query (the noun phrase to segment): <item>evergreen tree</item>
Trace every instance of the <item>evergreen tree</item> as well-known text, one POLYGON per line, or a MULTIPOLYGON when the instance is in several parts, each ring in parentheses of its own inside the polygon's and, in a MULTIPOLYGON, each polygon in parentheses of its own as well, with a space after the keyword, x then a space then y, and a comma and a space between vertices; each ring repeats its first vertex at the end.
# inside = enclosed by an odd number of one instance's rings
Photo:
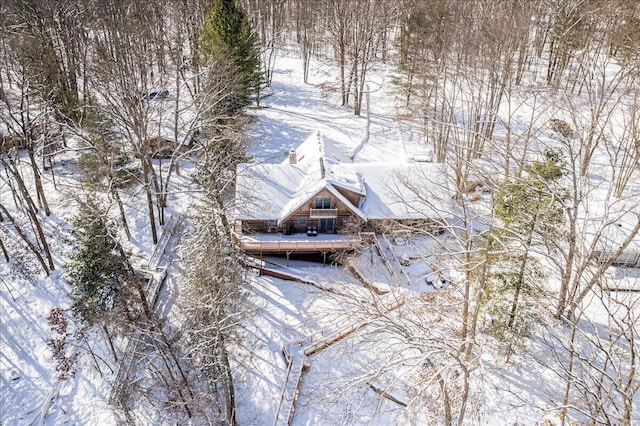
POLYGON ((237 87, 234 94, 230 99, 230 112, 236 112, 249 103, 252 94, 258 95, 260 87, 263 81, 263 77, 260 67, 260 55, 257 39, 244 12, 234 0, 216 0, 212 8, 205 17, 200 49, 206 63, 217 62, 224 64, 228 62, 237 77, 237 87))
POLYGON ((523 342, 522 338, 529 335, 535 326, 543 323, 545 319, 540 309, 539 300, 545 295, 541 284, 547 277, 545 271, 536 258, 531 256, 527 251, 513 250, 514 253, 503 253, 493 256, 489 259, 490 265, 482 295, 481 302, 491 319, 491 326, 487 331, 503 342, 507 361, 517 348, 521 347, 523 342))
POLYGON ((498 218, 502 220, 504 227, 499 234, 500 244, 506 246, 507 250, 501 250, 491 260, 488 277, 488 286, 485 290, 484 303, 488 310, 494 317, 492 332, 507 342, 507 361, 522 337, 529 333, 532 326, 542 320, 536 300, 543 294, 540 284, 545 278, 545 273, 532 253, 532 249, 536 243, 536 236, 547 238, 553 235, 562 219, 562 191, 558 188, 560 179, 563 175, 563 164, 560 152, 548 149, 544 154, 544 162, 537 161, 525 169, 528 175, 522 180, 509 182, 504 185, 497 195, 495 210, 498 218))
POLYGON ((506 183, 499 191, 496 202, 496 214, 507 226, 521 234, 550 232, 562 218, 562 191, 557 187, 559 179, 563 176, 563 163, 560 152, 556 150, 549 149, 544 152, 544 162, 536 161, 530 166, 525 168, 527 175, 526 179, 506 183))
POLYGON ((81 212, 75 222, 76 230, 78 237, 78 249, 67 268, 69 273, 69 281, 73 288, 73 312, 90 324, 99 319, 100 314, 114 307, 117 296, 126 281, 131 277, 132 271, 119 243, 114 238, 115 232, 106 222, 104 216, 94 213, 98 210, 93 206, 86 205, 81 208, 81 212))

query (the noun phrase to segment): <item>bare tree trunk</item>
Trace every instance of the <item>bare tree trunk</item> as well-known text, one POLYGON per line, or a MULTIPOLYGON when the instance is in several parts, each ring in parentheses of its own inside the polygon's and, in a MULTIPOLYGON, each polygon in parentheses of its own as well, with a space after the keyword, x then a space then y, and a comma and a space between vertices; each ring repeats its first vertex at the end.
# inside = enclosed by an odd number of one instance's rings
POLYGON ((154 210, 153 203, 153 199, 151 191, 151 185, 149 181, 149 160, 143 157, 141 162, 143 167, 143 184, 145 191, 149 216, 153 245, 157 244, 158 240, 154 210))
POLYGON ((123 226, 128 240, 131 241, 131 235, 123 205, 123 204, 118 191, 116 188, 111 188, 111 192, 115 200, 118 207, 123 226))
POLYGON ((2 249, 3 254, 7 263, 8 261, 9 263, 10 259, 9 254, 2 240, 2 238, 0 238, 0 249, 2 249))
POLYGON ((524 281, 525 270, 529 259, 529 255, 537 218, 534 213, 533 221, 529 224, 528 235, 525 244, 525 251, 522 258, 516 279, 516 288, 512 302, 512 304, 509 315, 507 326, 511 330, 514 326, 515 320, 519 303, 519 297, 524 281))
POLYGON ((0 209, 3 213, 9 220, 20 237, 27 245, 31 251, 36 257, 46 274, 46 275, 50 275, 50 269, 45 260, 42 256, 39 249, 35 246, 19 226, 13 217, 4 206, 0 203, 0 209))
POLYGON ((574 345, 575 341, 576 325, 573 321, 570 321, 571 329, 571 335, 569 345, 569 357, 567 369, 567 374, 564 394, 559 415, 560 423, 564 424, 565 416, 566 418, 567 407, 569 403, 569 399, 571 388, 571 384, 573 381, 573 374, 574 362, 575 350, 574 345))
POLYGON ((232 372, 228 357, 227 349, 224 336, 221 332, 218 335, 220 345, 219 349, 220 353, 222 368, 222 375, 221 379, 225 401, 226 413, 226 419, 232 426, 236 425, 236 410, 235 395, 232 372))
MULTIPOLYGON (((54 270, 55 268, 49 246, 47 242, 39 219, 37 215, 37 210, 31 198, 14 161, 9 164, 1 157, 0 161, 7 170, 10 170, 12 175, 16 182, 21 196, 24 203, 25 210, 32 224, 35 228, 37 238, 40 242, 45 253, 48 263, 48 267, 46 270, 47 275, 49 274, 49 270, 54 270)), ((12 223, 16 224, 13 219, 12 223)))

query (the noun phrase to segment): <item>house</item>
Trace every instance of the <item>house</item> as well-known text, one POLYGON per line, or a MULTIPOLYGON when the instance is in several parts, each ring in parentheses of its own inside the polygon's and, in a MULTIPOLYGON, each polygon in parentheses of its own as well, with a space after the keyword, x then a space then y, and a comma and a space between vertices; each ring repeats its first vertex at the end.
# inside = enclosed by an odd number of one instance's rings
POLYGON ((394 161, 367 163, 352 163, 345 152, 316 132, 299 146, 289 151, 286 159, 281 164, 239 164, 237 168, 234 219, 234 232, 242 249, 253 252, 321 252, 354 249, 361 243, 358 231, 387 229, 391 225, 401 224, 427 227, 435 229, 443 226, 449 217, 449 179, 444 164, 394 161))
POLYGON ((147 143, 149 154, 155 159, 164 159, 171 158, 176 151, 179 154, 188 152, 192 143, 192 135, 189 131, 189 124, 181 117, 178 125, 178 129, 177 133, 174 123, 170 120, 164 120, 161 125, 157 120, 151 120, 148 125, 148 136, 147 143))
POLYGON ((182 153, 186 153, 189 148, 189 144, 176 142, 174 138, 165 136, 158 136, 147 139, 148 145, 149 153, 153 159, 168 159, 172 158, 175 152, 182 153))
POLYGON ((630 212, 617 216, 614 221, 609 217, 605 217, 593 220, 594 224, 589 223, 587 227, 586 236, 591 239, 596 239, 592 255, 592 259, 600 263, 605 263, 614 257, 617 252, 627 239, 630 239, 628 244, 622 252, 612 260, 612 266, 618 266, 640 268, 640 235, 637 229, 639 219, 637 215, 630 212))

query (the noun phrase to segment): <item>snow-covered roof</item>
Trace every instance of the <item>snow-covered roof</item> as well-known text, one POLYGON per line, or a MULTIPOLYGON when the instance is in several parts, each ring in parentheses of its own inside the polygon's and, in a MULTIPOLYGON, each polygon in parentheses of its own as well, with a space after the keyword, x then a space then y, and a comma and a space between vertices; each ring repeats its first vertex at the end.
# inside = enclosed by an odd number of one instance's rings
POLYGON ((366 189, 366 195, 359 206, 368 219, 398 219, 447 218, 451 216, 449 207, 450 193, 447 170, 445 164, 431 163, 411 163, 399 164, 377 163, 355 163, 342 165, 344 168, 351 169, 361 177, 366 189))
POLYGON ((282 215, 283 208, 293 200, 296 196, 300 182, 305 178, 304 166, 298 165, 264 164, 239 164, 237 168, 236 189, 236 198, 235 215, 237 219, 250 220, 279 220, 282 215))
MULTIPOLYGON (((175 103, 162 98, 158 98, 150 101, 148 113, 147 137, 152 138, 158 137, 164 140, 187 146, 191 144, 191 137, 193 132, 196 128, 196 118, 197 114, 191 109, 181 103, 178 114, 175 113, 175 103)), ((167 89, 158 89, 152 92, 160 93, 167 89)))
POLYGON ((190 146, 191 142, 191 135, 184 130, 190 129, 185 117, 180 117, 178 124, 177 141, 176 138, 176 128, 175 123, 169 120, 162 121, 162 124, 154 120, 150 121, 148 124, 147 134, 150 138, 159 137, 164 140, 174 142, 180 145, 190 146))
MULTIPOLYGON (((629 211, 621 214, 613 214, 603 217, 592 218, 585 221, 585 236, 589 239, 598 238, 596 245, 596 249, 612 253, 616 251, 633 233, 638 220, 638 214, 629 211)), ((640 253, 640 234, 635 234, 626 248, 623 252, 630 253, 640 253)))
POLYGON ((349 164, 344 164, 325 158, 324 157, 323 162, 325 173, 325 179, 333 185, 337 187, 340 187, 363 196, 366 196, 366 188, 361 175, 355 170, 349 167, 349 164))
POLYGON ((241 220, 270 220, 282 222, 322 190, 327 190, 362 219, 411 219, 448 217, 450 195, 446 166, 434 163, 349 163, 346 157, 320 134, 316 132, 295 149, 296 163, 291 165, 288 159, 279 164, 240 164, 237 169, 235 218, 241 220), (341 193, 340 188, 361 196, 359 206, 354 205, 341 193))

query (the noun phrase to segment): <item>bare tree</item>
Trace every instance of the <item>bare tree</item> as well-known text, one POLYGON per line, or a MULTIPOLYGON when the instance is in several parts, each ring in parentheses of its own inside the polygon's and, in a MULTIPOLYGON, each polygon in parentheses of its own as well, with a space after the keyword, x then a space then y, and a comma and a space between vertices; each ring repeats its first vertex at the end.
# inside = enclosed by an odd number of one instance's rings
POLYGON ((273 0, 267 1, 243 0, 244 6, 251 19, 252 26, 258 33, 262 51, 261 54, 264 71, 264 80, 267 87, 271 86, 276 59, 284 35, 286 7, 287 0, 273 0))
POLYGON ((120 192, 123 187, 131 184, 136 178, 135 170, 127 170, 128 162, 128 157, 123 145, 112 128, 112 123, 99 113, 98 108, 87 105, 83 113, 83 117, 80 122, 81 126, 73 126, 70 130, 82 141, 79 148, 82 153, 79 159, 79 165, 83 170, 85 178, 84 186, 91 191, 99 189, 105 192, 117 205, 123 228, 128 239, 132 238, 120 192))
POLYGON ((347 3, 331 0, 326 3, 329 35, 339 70, 339 82, 341 94, 341 105, 349 105, 349 96, 353 92, 354 115, 360 115, 365 83, 368 71, 377 57, 384 40, 385 44, 388 27, 396 22, 399 12, 393 4, 383 1, 373 0, 351 3, 347 3))
POLYGON ((621 123, 617 120, 611 120, 608 127, 608 134, 614 135, 618 143, 605 139, 605 148, 609 156, 613 174, 613 179, 616 185, 614 193, 614 197, 622 197, 632 178, 640 173, 640 95, 636 93, 632 97, 630 105, 626 106, 622 106, 621 123))
MULTIPOLYGON (((566 183, 557 196, 562 200, 565 217, 561 238, 546 241, 550 261, 557 268, 561 283, 556 312, 557 319, 567 314, 570 319, 578 305, 597 283, 606 271, 636 238, 640 230, 640 218, 634 210, 639 201, 638 194, 629 194, 623 197, 615 197, 616 184, 609 179, 602 181, 592 181, 582 175, 583 154, 581 146, 575 144, 572 140, 565 138, 563 145, 566 183), (623 232, 616 232, 621 226, 624 222, 623 232), (595 209, 594 200, 601 206, 595 209), (596 257, 600 261, 594 264, 596 257)), ((615 176, 616 165, 612 163, 610 176, 615 176)))
MULTIPOLYGON (((241 295, 243 276, 241 265, 241 255, 232 240, 230 222, 227 217, 233 205, 229 197, 234 179, 235 166, 245 155, 246 147, 239 132, 244 124, 243 118, 218 116, 218 120, 203 131, 208 135, 207 142, 202 144, 197 154, 197 180, 205 194, 203 205, 193 207, 197 213, 192 219, 194 224, 187 250, 190 261, 185 302, 186 316, 184 349, 198 369, 205 388, 204 398, 218 407, 220 417, 230 424, 235 424, 235 413, 236 407, 230 346, 234 336, 234 330, 243 315, 242 299, 241 295)), ((216 87, 223 75, 213 73, 208 78, 213 79, 212 86, 216 87)))
MULTIPOLYGON (((91 86, 96 93, 101 93, 103 113, 118 126, 122 138, 128 142, 130 152, 135 156, 141 167, 141 183, 146 197, 150 229, 154 244, 158 242, 156 212, 154 205, 154 194, 158 194, 158 182, 154 178, 153 153, 150 146, 150 131, 153 120, 163 106, 163 94, 157 96, 163 86, 166 67, 161 31, 156 24, 164 21, 157 16, 163 12, 154 7, 145 8, 142 4, 137 5, 140 9, 133 13, 129 13, 116 5, 107 4, 103 4, 104 10, 96 12, 103 14, 102 27, 98 30, 95 41, 94 69, 92 73, 91 86)), ((159 223, 163 224, 163 217, 158 210, 159 223)))
POLYGON ((554 359, 549 367, 564 383, 563 392, 556 402, 560 420, 564 421, 568 418, 591 422, 595 424, 633 424, 634 397, 640 389, 637 371, 640 360, 638 353, 638 296, 621 288, 605 288, 604 282, 609 283, 609 279, 603 279, 603 287, 597 287, 590 295, 590 308, 576 310, 575 321, 563 322, 561 328, 551 329, 546 340, 554 359))
MULTIPOLYGON (((235 424, 236 405, 230 349, 235 327, 243 316, 240 302, 242 274, 238 254, 233 252, 233 247, 226 238, 226 233, 221 231, 221 224, 206 220, 196 223, 188 251, 191 262, 189 269, 189 278, 185 294, 187 322, 185 326, 184 350, 198 369, 199 382, 203 384, 204 390, 203 398, 218 409, 218 422, 222 419, 229 424, 235 424)), ((215 416, 209 420, 214 421, 215 416)))
POLYGON ((319 24, 320 8, 321 3, 313 1, 305 0, 293 2, 294 10, 290 13, 294 14, 295 20, 295 31, 296 39, 300 47, 300 55, 302 59, 303 71, 303 82, 308 83, 310 64, 312 54, 317 48, 322 31, 319 24))

